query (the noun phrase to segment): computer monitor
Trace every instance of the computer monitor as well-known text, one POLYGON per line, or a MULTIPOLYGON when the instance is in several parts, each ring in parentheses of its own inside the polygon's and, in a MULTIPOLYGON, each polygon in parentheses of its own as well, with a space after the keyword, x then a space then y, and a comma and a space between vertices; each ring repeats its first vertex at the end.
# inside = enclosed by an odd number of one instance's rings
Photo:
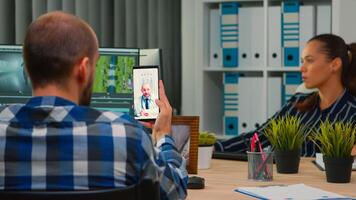
MULTIPOLYGON (((96 72, 93 87, 93 93, 91 106, 99 109, 132 113, 132 105, 133 101, 132 97, 133 89, 132 79, 133 67, 138 65, 139 61, 139 49, 117 48, 100 48, 99 51, 100 56, 96 66, 96 72)), ((32 93, 30 81, 25 71, 22 54, 22 46, 18 45, 0 45, 0 104, 21 103, 25 103, 30 98, 32 93)))
POLYGON ((161 51, 162 50, 157 48, 155 49, 140 49, 140 66, 160 66, 161 69, 162 62, 161 51))
POLYGON ((22 54, 22 46, 16 45, 0 45, 0 104, 19 103, 23 103, 27 101, 32 92, 31 88, 31 84, 27 76, 24 68, 24 64, 22 54))
POLYGON ((162 50, 158 48, 154 48, 156 49, 140 49, 139 60, 139 66, 158 66, 159 68, 159 73, 160 79, 163 79, 163 70, 162 54, 162 50))
POLYGON ((139 49, 127 48, 99 48, 100 56, 96 65, 96 69, 94 82, 93 87, 93 92, 91 104, 93 107, 104 110, 108 110, 112 111, 123 112, 133 114, 132 108, 133 100, 133 67, 138 66, 139 62, 139 49))

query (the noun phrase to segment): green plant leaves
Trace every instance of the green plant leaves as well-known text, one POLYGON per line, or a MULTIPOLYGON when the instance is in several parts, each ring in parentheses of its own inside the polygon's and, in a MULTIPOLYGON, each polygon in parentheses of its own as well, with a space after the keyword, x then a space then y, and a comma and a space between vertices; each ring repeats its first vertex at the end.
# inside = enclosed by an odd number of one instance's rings
POLYGON ((216 137, 214 133, 210 133, 206 131, 202 131, 199 135, 199 146, 209 146, 213 145, 216 141, 216 137))
POLYGON ((306 127, 302 124, 300 119, 296 117, 287 115, 288 116, 276 118, 271 120, 268 126, 264 130, 264 134, 275 148, 281 150, 294 150, 299 149, 302 144, 304 140, 304 135, 306 132, 306 127))
POLYGON ((321 122, 319 131, 313 130, 312 134, 310 138, 318 147, 324 156, 329 157, 346 157, 350 156, 353 146, 355 142, 356 132, 356 126, 351 123, 347 122, 338 122, 332 123, 328 120, 324 121, 326 122, 321 122))

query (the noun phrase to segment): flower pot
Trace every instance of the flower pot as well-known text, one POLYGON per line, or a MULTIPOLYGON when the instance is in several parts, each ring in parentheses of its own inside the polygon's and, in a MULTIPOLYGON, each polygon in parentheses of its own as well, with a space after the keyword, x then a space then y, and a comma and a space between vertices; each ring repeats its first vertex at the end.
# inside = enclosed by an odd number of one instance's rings
POLYGON ((323 160, 325 165, 325 170, 327 181, 327 182, 336 183, 349 183, 351 178, 352 166, 352 164, 354 160, 352 156, 348 157, 344 157, 332 158, 323 156, 323 160))
POLYGON ((277 171, 279 173, 285 174, 289 174, 298 173, 299 168, 300 156, 300 149, 289 151, 285 151, 277 150, 277 148, 274 152, 275 159, 277 171))
POLYGON ((199 146, 198 149, 198 169, 206 169, 210 168, 211 158, 212 158, 213 146, 199 146))

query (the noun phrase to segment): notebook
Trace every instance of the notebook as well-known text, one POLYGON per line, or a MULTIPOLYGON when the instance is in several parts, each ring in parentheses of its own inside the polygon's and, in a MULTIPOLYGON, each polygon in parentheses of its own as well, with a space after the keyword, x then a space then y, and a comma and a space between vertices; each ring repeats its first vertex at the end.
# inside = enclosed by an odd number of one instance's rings
MULTIPOLYGON (((325 166, 323 160, 323 155, 320 153, 316 153, 316 157, 314 161, 313 162, 320 170, 325 171, 325 166)), ((352 166, 352 170, 355 171, 356 171, 356 159, 355 159, 352 166)))
POLYGON ((334 193, 326 191, 303 184, 295 184, 293 185, 276 185, 256 187, 240 187, 235 190, 237 192, 260 199, 265 199, 282 200, 311 199, 351 199, 351 198, 334 193))

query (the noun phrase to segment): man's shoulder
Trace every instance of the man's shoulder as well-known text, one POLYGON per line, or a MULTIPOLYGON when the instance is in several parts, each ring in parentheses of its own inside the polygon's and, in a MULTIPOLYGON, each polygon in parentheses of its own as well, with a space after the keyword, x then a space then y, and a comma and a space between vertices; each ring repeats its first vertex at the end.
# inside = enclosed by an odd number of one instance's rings
POLYGON ((125 113, 109 111, 104 110, 100 110, 93 108, 90 107, 76 106, 73 111, 73 115, 77 114, 76 109, 77 109, 79 114, 80 113, 87 113, 86 115, 82 116, 87 118, 86 120, 99 123, 119 123, 130 124, 134 125, 138 124, 136 120, 134 118, 129 115, 125 113))
POLYGON ((3 120, 10 120, 15 117, 17 112, 23 107, 24 107, 24 104, 10 104, 8 105, 1 105, 0 108, 0 119, 3 120))

